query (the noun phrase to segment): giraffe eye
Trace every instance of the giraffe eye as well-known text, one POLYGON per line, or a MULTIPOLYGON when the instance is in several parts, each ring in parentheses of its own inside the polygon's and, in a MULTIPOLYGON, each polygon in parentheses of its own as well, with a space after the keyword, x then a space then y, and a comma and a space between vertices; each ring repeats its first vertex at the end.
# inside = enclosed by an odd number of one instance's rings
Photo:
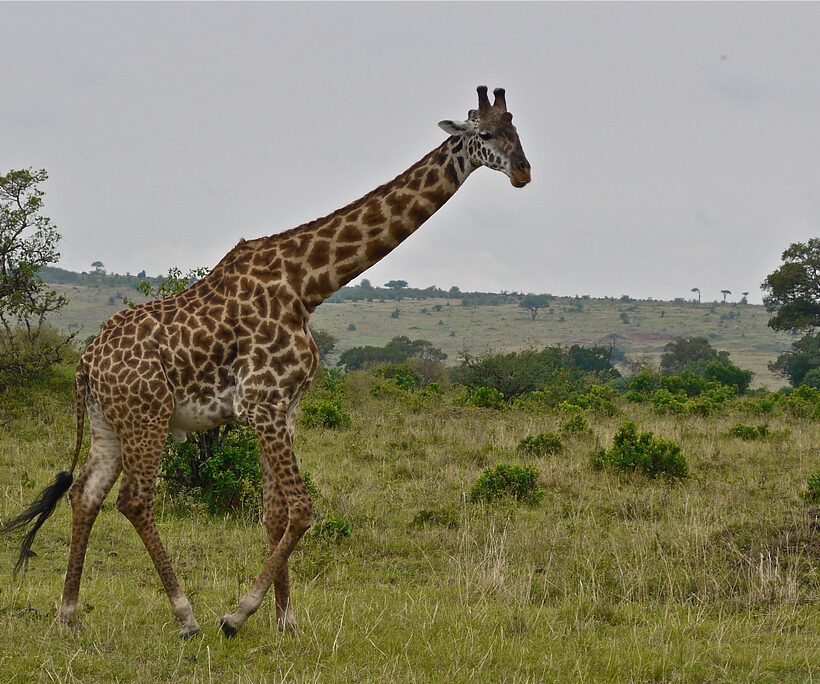
POLYGON ((492 133, 488 132, 481 132, 480 131, 479 136, 482 140, 490 140, 494 137, 492 133))

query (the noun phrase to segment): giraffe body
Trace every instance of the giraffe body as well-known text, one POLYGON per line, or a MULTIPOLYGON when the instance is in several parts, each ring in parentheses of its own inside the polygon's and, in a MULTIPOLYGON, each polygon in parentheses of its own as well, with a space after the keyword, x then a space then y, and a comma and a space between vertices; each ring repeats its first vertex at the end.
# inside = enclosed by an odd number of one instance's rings
POLYGON ((85 414, 89 416, 92 438, 88 460, 69 491, 73 515, 72 539, 60 616, 70 621, 76 613, 81 574, 90 530, 107 494, 122 473, 117 507, 133 525, 148 549, 186 638, 200 629, 161 542, 154 519, 153 498, 161 454, 168 434, 182 441, 188 431, 210 429, 233 419, 251 427, 259 438, 263 479, 264 521, 271 553, 263 569, 234 612, 222 618, 223 633, 232 637, 259 607, 270 586, 274 584, 278 624, 286 630, 296 626, 289 591, 288 558, 313 518, 312 504, 293 452, 293 421, 299 399, 319 367, 319 353, 308 328, 310 314, 321 302, 395 248, 446 202, 475 168, 484 165, 506 173, 517 188, 529 182, 529 166, 506 108, 503 90, 495 90, 496 102, 490 107, 485 87, 479 87, 479 110, 472 110, 467 121, 439 124, 452 136, 397 178, 332 214, 283 233, 237 244, 207 276, 176 297, 152 302, 114 314, 82 355, 76 371, 78 433, 74 464, 80 451, 85 414))

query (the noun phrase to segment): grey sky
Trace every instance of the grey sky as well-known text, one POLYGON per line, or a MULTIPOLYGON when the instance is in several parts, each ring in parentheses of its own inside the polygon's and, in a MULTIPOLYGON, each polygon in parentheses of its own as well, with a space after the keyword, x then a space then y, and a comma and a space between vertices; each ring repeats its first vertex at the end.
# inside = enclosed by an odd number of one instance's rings
POLYGON ((401 172, 444 139, 438 120, 463 117, 475 103, 475 85, 503 86, 533 170, 533 184, 518 191, 501 175, 481 168, 446 206, 403 245, 364 275, 376 283, 400 277, 417 286, 450 287, 673 298, 699 285, 706 299, 719 299, 722 288, 759 294, 758 286, 788 244, 820 234, 820 4, 6 4, 0 7, 0 60, 5 66, 0 98, 0 170, 30 166, 48 168, 47 211, 63 233, 61 266, 84 271, 97 258, 119 273, 214 264, 240 238, 275 233, 334 210, 401 172))

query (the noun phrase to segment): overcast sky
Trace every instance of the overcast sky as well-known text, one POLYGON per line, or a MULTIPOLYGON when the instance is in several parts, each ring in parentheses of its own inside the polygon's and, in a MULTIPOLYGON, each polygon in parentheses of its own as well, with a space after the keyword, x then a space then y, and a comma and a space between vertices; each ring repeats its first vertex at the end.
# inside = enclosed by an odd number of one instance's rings
POLYGON ((462 117, 476 104, 475 85, 503 86, 533 172, 533 184, 516 191, 502 175, 480 168, 453 199, 416 234, 364 275, 376 284, 400 277, 414 286, 473 289, 673 298, 700 286, 705 299, 720 298, 719 290, 748 291, 760 302, 759 284, 778 264, 784 247, 820 234, 820 4, 511 4, 0 4, 0 172, 23 166, 48 169, 47 211, 62 232, 62 267, 84 271, 97 259, 111 271, 156 274, 173 267, 213 266, 239 239, 276 233, 334 210, 393 177, 442 141, 438 120, 462 117))

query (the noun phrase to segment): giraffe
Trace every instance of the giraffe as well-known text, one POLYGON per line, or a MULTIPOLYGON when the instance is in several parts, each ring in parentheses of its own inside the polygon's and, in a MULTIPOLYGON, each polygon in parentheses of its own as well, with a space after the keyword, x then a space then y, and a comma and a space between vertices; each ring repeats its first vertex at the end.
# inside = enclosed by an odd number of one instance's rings
POLYGON ((135 528, 156 568, 184 638, 198 634, 199 625, 174 572, 155 525, 153 502, 160 457, 168 435, 181 441, 189 431, 209 429, 232 419, 251 427, 259 439, 263 480, 263 518, 270 552, 261 572, 234 611, 221 618, 221 630, 232 638, 257 609, 273 584, 278 627, 286 631, 295 631, 296 622, 290 595, 288 558, 312 522, 313 505, 293 452, 293 422, 299 399, 317 370, 320 355, 308 329, 309 317, 320 303, 393 250, 445 204, 472 172, 482 166, 503 172, 517 189, 531 182, 530 167, 507 109, 504 89, 496 88, 492 105, 485 86, 478 86, 478 109, 470 110, 466 121, 443 120, 439 125, 449 138, 396 178, 334 213, 279 234, 240 242, 206 276, 179 295, 121 311, 108 320, 80 358, 75 374, 77 434, 73 461, 23 514, 7 523, 2 530, 29 529, 15 570, 24 566, 36 532, 68 490, 72 511, 72 531, 69 558, 59 616, 66 623, 76 618, 81 575, 90 532, 102 504, 118 477, 123 476, 116 505, 135 528), (87 461, 74 482, 73 475, 80 455, 86 414, 90 422, 91 444, 87 461))

